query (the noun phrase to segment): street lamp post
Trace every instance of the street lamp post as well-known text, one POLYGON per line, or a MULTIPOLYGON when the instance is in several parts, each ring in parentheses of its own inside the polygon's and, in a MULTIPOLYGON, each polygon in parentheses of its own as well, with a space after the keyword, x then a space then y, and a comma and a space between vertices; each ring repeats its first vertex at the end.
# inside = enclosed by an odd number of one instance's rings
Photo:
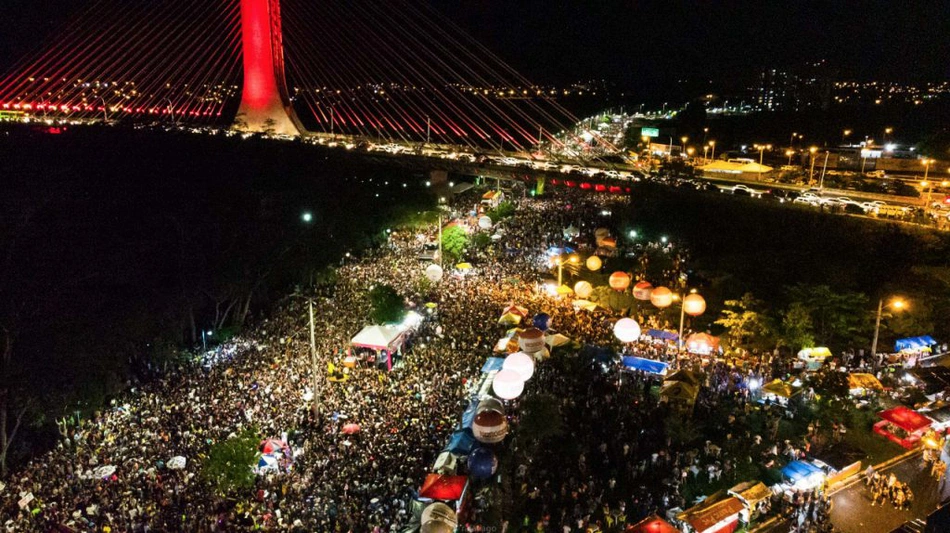
POLYGON ((704 156, 703 161, 704 159, 704 164, 707 164, 708 162, 707 155, 709 148, 710 148, 708 144, 703 147, 704 152, 704 156))
POLYGON ((933 183, 928 182, 929 170, 929 166, 935 161, 931 159, 925 159, 921 162, 925 165, 925 172, 923 180, 921 183, 922 188, 925 188, 929 186, 926 199, 925 212, 929 214, 931 207, 932 195, 933 187, 933 183))
POLYGON ((787 165, 791 166, 792 157, 794 154, 794 150, 790 149, 787 152, 786 150, 786 154, 788 157, 788 161, 787 165))
POLYGON ((201 332, 202 338, 202 340, 203 352, 207 352, 207 347, 206 336, 211 336, 213 333, 213 331, 205 331, 203 328, 201 332))
POLYGON ((809 148, 809 150, 811 161, 810 166, 809 181, 809 185, 814 181, 813 178, 815 163, 815 155, 817 151, 817 147, 813 146, 809 148))
POLYGON ((842 140, 842 144, 844 144, 846 140, 846 139, 852 132, 852 130, 848 129, 844 129, 846 130, 843 130, 842 140))
POLYGON ((715 140, 711 140, 710 139, 709 144, 711 148, 711 159, 715 161, 715 148, 716 142, 715 140))
MULTIPOLYGON (((562 284, 563 265, 565 261, 560 257, 556 258, 556 263, 558 267, 558 286, 559 288, 562 284)), ((572 263, 577 263, 578 261, 577 256, 571 256, 568 260, 572 263)))
POLYGON ((907 305, 903 300, 897 299, 885 306, 883 303, 883 298, 879 299, 879 304, 877 308, 875 328, 871 349, 871 355, 873 358, 876 354, 877 345, 879 336, 879 332, 883 309, 887 307, 892 307, 898 310, 902 309, 907 305))

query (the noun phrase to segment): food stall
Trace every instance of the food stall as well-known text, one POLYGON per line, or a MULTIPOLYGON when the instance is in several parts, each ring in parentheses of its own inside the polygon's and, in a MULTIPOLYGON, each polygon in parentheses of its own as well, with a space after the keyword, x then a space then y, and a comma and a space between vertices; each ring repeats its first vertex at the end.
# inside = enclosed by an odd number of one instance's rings
POLYGON ((717 354, 721 352, 719 338, 705 333, 694 333, 686 338, 685 344, 688 352, 703 356, 708 356, 717 354))
POLYGON ((668 363, 632 356, 624 356, 622 359, 623 366, 628 369, 634 370, 638 370, 649 373, 660 375, 666 375, 669 364, 668 363))
POLYGON ((792 397, 801 392, 801 389, 779 379, 776 379, 762 387, 761 392, 763 401, 769 401, 780 405, 785 406, 792 397))
POLYGON ((797 460, 788 463, 781 471, 783 479, 790 490, 803 491, 812 490, 820 486, 825 482, 826 476, 822 469, 810 462, 797 460))
POLYGON ((826 347, 803 348, 798 354, 798 358, 801 363, 796 364, 796 368, 804 367, 805 370, 810 371, 814 371, 820 368, 824 363, 827 358, 831 357, 831 351, 826 347))
POLYGON ((932 425, 932 420, 915 411, 904 406, 900 406, 883 411, 878 414, 881 420, 873 425, 874 432, 885 437, 907 449, 913 448, 919 442, 923 435, 932 425))
POLYGON ((730 496, 723 491, 710 496, 699 504, 677 515, 676 519, 683 523, 683 531, 690 533, 731 533, 739 527, 741 522, 748 524, 748 510, 745 504, 738 498, 734 496, 730 496))
POLYGON ((764 483, 756 481, 748 481, 739 484, 729 489, 728 493, 740 499, 746 506, 749 510, 750 516, 750 520, 754 520, 759 516, 766 513, 773 493, 764 483))
POLYGON ((866 373, 853 373, 848 375, 848 387, 850 396, 865 396, 874 391, 883 391, 884 388, 878 379, 874 375, 866 373))
POLYGON ((668 522, 655 514, 653 514, 637 523, 627 527, 624 533, 680 533, 678 529, 673 526, 668 522))

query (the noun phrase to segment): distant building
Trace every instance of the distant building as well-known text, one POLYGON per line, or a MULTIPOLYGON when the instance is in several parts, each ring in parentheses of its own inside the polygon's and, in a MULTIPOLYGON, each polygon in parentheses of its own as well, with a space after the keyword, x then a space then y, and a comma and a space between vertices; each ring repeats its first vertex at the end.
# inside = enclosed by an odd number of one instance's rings
POLYGON ((760 72, 754 91, 754 100, 758 111, 798 111, 810 108, 827 109, 831 103, 834 84, 829 70, 824 60, 800 66, 793 71, 777 69, 767 69, 760 72))

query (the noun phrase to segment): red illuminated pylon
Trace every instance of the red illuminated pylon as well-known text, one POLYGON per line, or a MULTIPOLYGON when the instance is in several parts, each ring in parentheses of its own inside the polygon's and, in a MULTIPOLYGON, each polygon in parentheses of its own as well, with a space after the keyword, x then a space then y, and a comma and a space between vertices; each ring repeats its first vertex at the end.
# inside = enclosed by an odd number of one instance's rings
POLYGON ((281 134, 298 135, 302 130, 291 106, 284 71, 283 51, 279 0, 241 0, 241 16, 243 52, 244 82, 240 106, 235 121, 235 129, 260 132, 268 130, 281 134))

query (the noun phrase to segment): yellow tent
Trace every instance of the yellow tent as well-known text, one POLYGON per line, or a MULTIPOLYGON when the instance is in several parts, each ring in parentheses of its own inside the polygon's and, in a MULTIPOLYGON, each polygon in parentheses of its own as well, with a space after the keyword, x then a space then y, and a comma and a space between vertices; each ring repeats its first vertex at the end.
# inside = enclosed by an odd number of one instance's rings
POLYGON ((801 391, 800 390, 787 383, 786 383, 779 379, 776 379, 762 387, 762 392, 766 394, 770 394, 784 398, 789 398, 801 391))
POLYGON ((852 390, 856 389, 875 390, 883 390, 883 387, 879 380, 873 375, 866 373, 854 373, 849 375, 848 380, 849 385, 847 386, 852 390))

